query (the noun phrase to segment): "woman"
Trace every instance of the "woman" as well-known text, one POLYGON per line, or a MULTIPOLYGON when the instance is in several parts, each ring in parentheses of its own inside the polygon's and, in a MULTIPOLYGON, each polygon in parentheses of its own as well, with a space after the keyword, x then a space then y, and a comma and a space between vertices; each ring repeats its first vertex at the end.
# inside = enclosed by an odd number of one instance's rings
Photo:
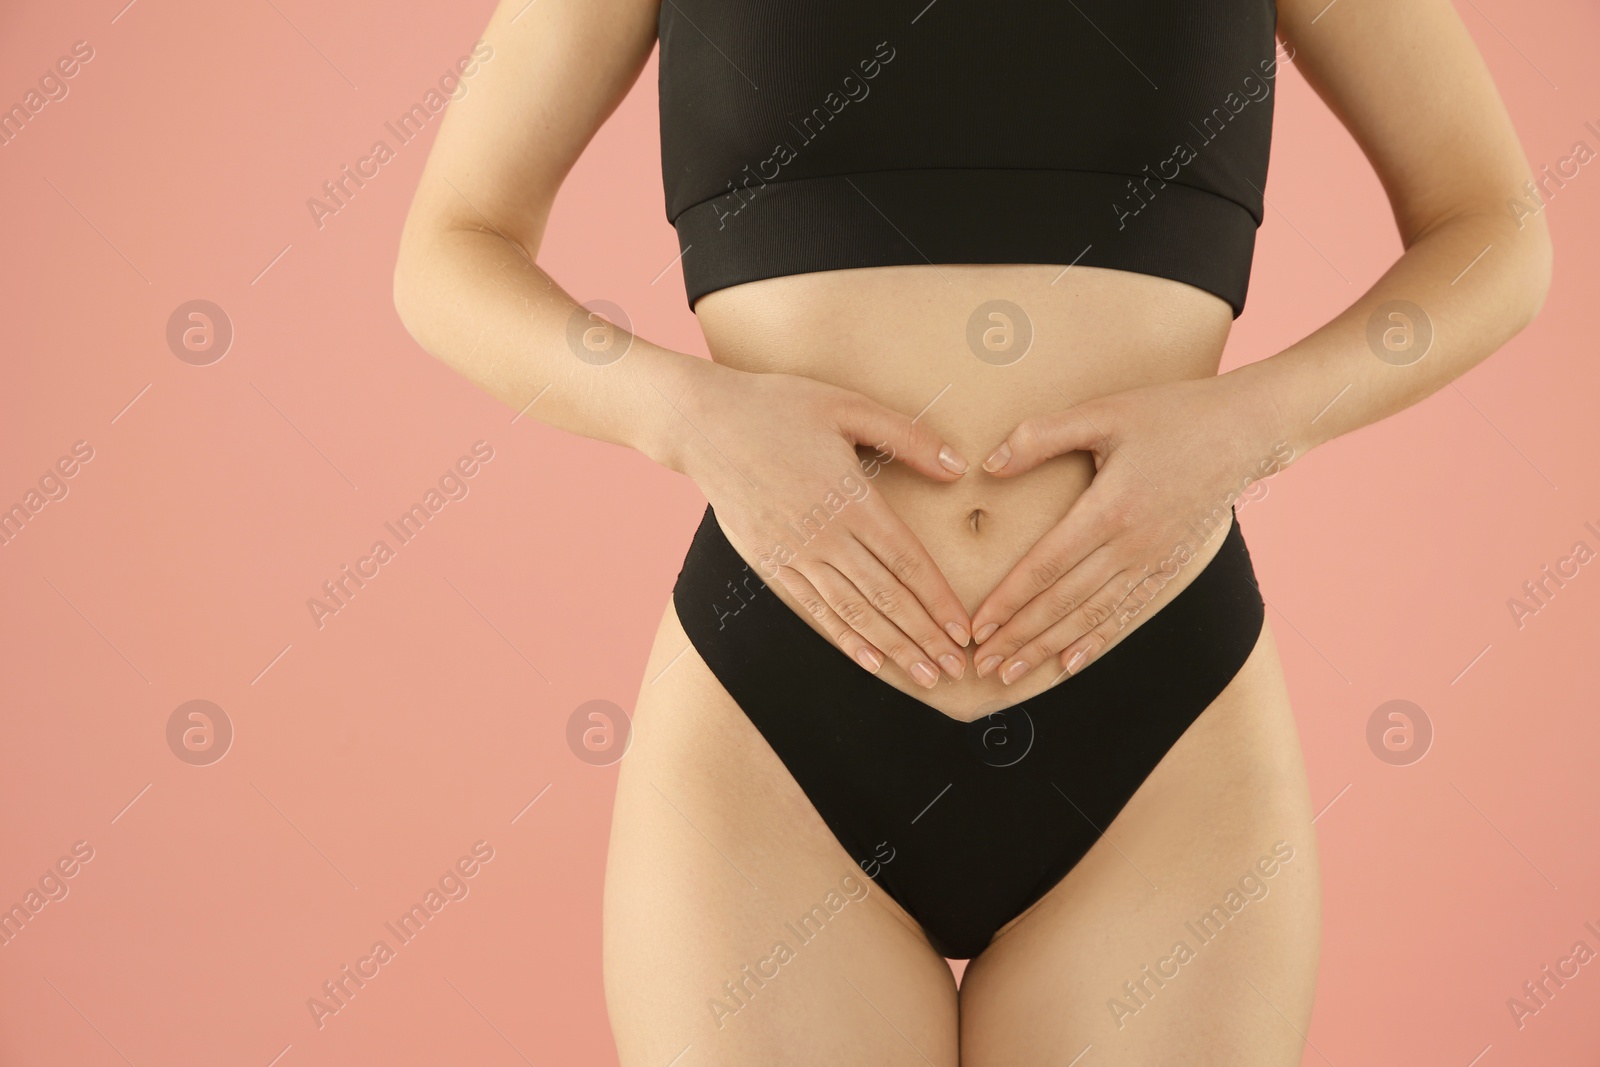
POLYGON ((1279 660, 1231 505, 1255 483, 1323 442, 1402 410, 1461 375, 1531 321, 1545 297, 1552 255, 1541 217, 1516 220, 1502 206, 1531 176, 1485 66, 1447 0, 1210 0, 1187 4, 899 2, 783 5, 725 0, 507 0, 484 34, 495 58, 444 122, 405 229, 395 281, 398 312, 422 345, 511 406, 566 430, 633 448, 694 480, 711 503, 659 625, 619 780, 604 900, 606 998, 622 1063, 1298 1064, 1311 1011, 1320 939, 1317 857, 1308 790, 1279 660), (1294 63, 1366 151, 1389 195, 1405 253, 1349 310, 1285 351, 1218 376, 1220 353, 1245 296, 1269 150, 1275 74, 1294 63), (629 337, 576 303, 536 264, 544 226, 563 176, 638 76, 659 34, 664 186, 688 294, 714 360, 706 361, 629 337), (944 957, 972 959, 958 988, 944 957))

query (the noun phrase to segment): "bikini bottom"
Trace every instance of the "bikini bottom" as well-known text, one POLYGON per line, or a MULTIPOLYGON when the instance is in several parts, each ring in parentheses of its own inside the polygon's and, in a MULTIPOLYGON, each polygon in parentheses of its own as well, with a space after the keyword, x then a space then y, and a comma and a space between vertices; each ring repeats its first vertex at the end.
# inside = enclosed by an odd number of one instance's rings
POLYGON ((1111 648, 1047 691, 970 722, 954 719, 867 672, 775 595, 735 551, 708 506, 673 590, 675 610, 696 651, 774 751, 844 849, 921 927, 935 949, 950 959, 970 959, 984 950, 997 930, 1041 898, 1073 869, 1170 749, 1239 671, 1261 634, 1265 609, 1235 515, 1219 551, 1184 589, 1111 648))

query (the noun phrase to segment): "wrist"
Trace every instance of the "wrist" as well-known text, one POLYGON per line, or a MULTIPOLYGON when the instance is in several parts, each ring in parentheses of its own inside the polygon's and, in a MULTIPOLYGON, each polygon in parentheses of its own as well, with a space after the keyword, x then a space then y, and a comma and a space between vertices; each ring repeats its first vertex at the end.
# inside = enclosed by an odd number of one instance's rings
POLYGON ((719 382, 738 372, 709 360, 682 353, 663 351, 661 359, 645 383, 647 410, 652 414, 642 422, 635 448, 661 466, 691 477, 696 457, 706 448, 703 436, 706 413, 716 406, 708 400, 719 382))
POLYGON ((1263 477, 1302 457, 1315 443, 1302 432, 1306 428, 1292 426, 1286 416, 1281 390, 1275 389, 1274 377, 1264 365, 1266 360, 1243 366, 1212 379, 1223 396, 1220 411, 1228 436, 1237 443, 1240 453, 1238 459, 1252 477, 1263 477))

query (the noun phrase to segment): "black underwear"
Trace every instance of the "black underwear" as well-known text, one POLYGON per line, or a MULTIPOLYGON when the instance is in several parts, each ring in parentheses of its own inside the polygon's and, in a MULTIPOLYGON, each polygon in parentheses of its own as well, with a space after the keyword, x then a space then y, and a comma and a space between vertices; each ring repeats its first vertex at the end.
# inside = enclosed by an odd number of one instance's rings
POLYGON ((1250 559, 1235 517, 1218 553, 1183 590, 1100 657, 1040 695, 969 723, 954 719, 865 671, 772 593, 732 547, 708 507, 673 590, 676 613, 698 653, 776 753, 847 853, 920 924, 935 949, 950 959, 970 959, 985 949, 996 931, 1046 894, 1077 864, 1170 749, 1238 672, 1258 641, 1264 614, 1250 559))

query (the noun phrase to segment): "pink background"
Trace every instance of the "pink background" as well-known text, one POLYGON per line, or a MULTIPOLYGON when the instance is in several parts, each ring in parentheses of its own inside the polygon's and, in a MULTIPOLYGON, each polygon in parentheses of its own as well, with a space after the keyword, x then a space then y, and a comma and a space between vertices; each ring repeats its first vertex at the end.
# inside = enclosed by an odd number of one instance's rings
MULTIPOLYGON (((18 100, 78 39, 95 55, 1 154, 6 390, 0 405, 0 506, 17 502, 80 439, 94 455, 0 553, 1 906, 17 902, 79 840, 94 856, 0 954, 0 1064, 614 1063, 599 974, 599 900, 615 768, 585 765, 566 744, 568 715, 593 698, 632 707, 651 635, 704 502, 692 484, 626 452, 521 420, 417 348, 395 318, 389 286, 399 228, 438 120, 318 229, 305 202, 371 145, 479 36, 490 5, 200 4, 197 0, 8 5, 0 18, 0 103, 18 100), (369 545, 479 439, 494 449, 469 486, 320 630, 305 602, 369 545), (468 887, 320 1030, 305 1004, 481 839, 494 850, 468 887), (222 306, 236 331, 230 351, 208 367, 180 362, 164 337, 173 309, 198 297, 222 306), (219 704, 236 732, 226 757, 206 767, 177 759, 165 733, 174 708, 196 698, 219 704)), ((1325 942, 1308 1064, 1580 1064, 1600 1049, 1600 963, 1591 964, 1519 1032, 1505 1001, 1600 922, 1599 727, 1600 562, 1590 564, 1519 630, 1506 601, 1600 523, 1593 304, 1600 175, 1588 168, 1549 203, 1557 274, 1543 317, 1495 358, 1409 412, 1313 453, 1241 512, 1288 672, 1310 772, 1326 880, 1325 942), (1427 758, 1402 768, 1379 761, 1365 739, 1369 715, 1392 698, 1420 704, 1437 732, 1427 758)), ((1400 251, 1380 186, 1348 136, 1290 67, 1281 77, 1274 152, 1249 308, 1232 337, 1228 365, 1271 355, 1357 297, 1400 251)), ((654 63, 578 165, 560 199, 541 260, 576 297, 614 300, 652 341, 704 354, 676 267, 674 237, 661 212, 654 63)), ((1594 5, 1477 0, 1460 10, 1496 75, 1535 167, 1565 157, 1600 112, 1594 5)))

